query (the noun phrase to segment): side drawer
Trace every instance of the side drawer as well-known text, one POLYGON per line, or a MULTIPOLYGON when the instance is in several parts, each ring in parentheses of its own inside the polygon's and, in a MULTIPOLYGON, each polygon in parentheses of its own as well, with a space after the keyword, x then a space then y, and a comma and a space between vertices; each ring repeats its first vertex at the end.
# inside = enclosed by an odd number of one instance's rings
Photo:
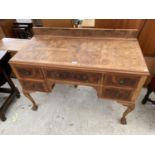
POLYGON ((140 76, 134 75, 125 74, 107 73, 105 76, 105 85, 110 86, 125 87, 135 88, 137 86, 138 82, 139 82, 140 76))
POLYGON ((25 66, 21 65, 23 66, 14 66, 14 68, 20 78, 24 78, 37 79, 43 79, 43 74, 40 68, 29 66, 25 66))
POLYGON ((50 69, 46 69, 45 72, 46 78, 56 80, 72 81, 81 82, 88 83, 99 84, 99 83, 101 79, 101 74, 99 73, 86 72, 80 71, 62 70, 50 69))
POLYGON ((44 92, 48 92, 49 90, 45 82, 44 81, 42 82, 43 81, 38 81, 24 80, 20 80, 20 82, 22 86, 23 89, 31 91, 37 91, 44 92))
POLYGON ((102 96, 106 98, 113 99, 124 100, 128 101, 131 100, 132 94, 133 94, 132 90, 128 89, 117 88, 109 87, 104 87, 103 89, 102 96))

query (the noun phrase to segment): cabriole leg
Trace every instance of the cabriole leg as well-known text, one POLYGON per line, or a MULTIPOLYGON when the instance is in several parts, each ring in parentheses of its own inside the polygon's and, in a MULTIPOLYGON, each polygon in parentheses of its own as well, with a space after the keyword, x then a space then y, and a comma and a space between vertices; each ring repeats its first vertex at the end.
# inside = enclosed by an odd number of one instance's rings
POLYGON ((120 121, 121 123, 122 124, 127 124, 126 117, 129 113, 135 109, 135 104, 130 104, 132 105, 127 106, 127 108, 125 112, 124 112, 122 117, 120 121))
POLYGON ((33 106, 32 105, 32 110, 36 111, 38 109, 38 105, 37 105, 32 97, 29 93, 29 92, 23 90, 23 94, 31 101, 33 106))

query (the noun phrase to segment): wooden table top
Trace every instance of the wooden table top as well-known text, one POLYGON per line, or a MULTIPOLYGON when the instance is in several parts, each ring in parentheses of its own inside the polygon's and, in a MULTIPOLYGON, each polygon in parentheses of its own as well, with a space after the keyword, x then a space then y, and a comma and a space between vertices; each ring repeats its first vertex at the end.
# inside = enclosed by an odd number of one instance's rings
POLYGON ((131 72, 148 72, 148 70, 143 57, 138 43, 136 39, 110 39, 106 38, 102 39, 82 38, 59 37, 55 37, 44 35, 46 36, 37 36, 33 38, 29 44, 23 48, 12 58, 11 62, 25 63, 29 63, 35 64, 35 63, 48 65, 59 66, 66 66, 82 68, 83 67, 93 68, 101 70, 104 69, 119 70, 119 71, 123 70, 131 72))
POLYGON ((138 42, 136 38, 102 37, 81 37, 63 36, 49 35, 45 34, 43 35, 36 35, 30 40, 11 40, 14 42, 8 41, 6 39, 0 42, 0 48, 3 49, 2 47, 5 47, 10 50, 15 50, 20 51, 11 59, 10 63, 27 64, 25 63, 34 65, 36 64, 42 66, 46 66, 75 68, 79 68, 81 69, 86 68, 91 70, 104 71, 102 70, 120 71, 124 71, 126 72, 148 74, 148 70, 138 42))

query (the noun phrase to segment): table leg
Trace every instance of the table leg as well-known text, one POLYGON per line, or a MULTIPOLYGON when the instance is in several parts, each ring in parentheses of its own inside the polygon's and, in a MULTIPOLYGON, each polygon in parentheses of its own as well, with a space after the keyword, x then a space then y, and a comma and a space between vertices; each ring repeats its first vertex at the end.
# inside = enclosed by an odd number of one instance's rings
POLYGON ((23 93, 32 103, 32 110, 36 111, 38 109, 38 105, 37 105, 32 97, 29 92, 28 92, 24 90, 23 89, 23 93))
POLYGON ((55 86, 55 83, 52 84, 52 90, 55 86))
POLYGON ((0 115, 0 119, 3 121, 7 120, 6 119, 5 114, 4 113, 0 115))
POLYGON ((123 114, 123 115, 120 121, 122 125, 123 124, 127 124, 126 117, 129 113, 135 109, 135 104, 130 104, 132 105, 128 105, 127 108, 123 114))

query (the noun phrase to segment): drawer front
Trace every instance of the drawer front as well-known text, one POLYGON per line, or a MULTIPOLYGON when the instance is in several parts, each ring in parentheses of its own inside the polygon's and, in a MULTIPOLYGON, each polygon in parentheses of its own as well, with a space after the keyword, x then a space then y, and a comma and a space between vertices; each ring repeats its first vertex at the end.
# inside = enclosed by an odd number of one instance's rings
POLYGON ((44 82, 36 81, 24 80, 20 80, 20 82, 22 85, 23 89, 31 91, 36 91, 47 92, 48 91, 48 87, 47 86, 44 82))
POLYGON ((109 87, 105 87, 104 89, 103 87, 103 92, 102 93, 103 97, 112 99, 125 100, 130 100, 132 95, 132 90, 124 89, 115 88, 109 87))
POLYGON ((135 75, 118 74, 117 74, 107 74, 105 77, 105 85, 111 86, 126 87, 135 88, 137 85, 139 81, 140 77, 135 75))
POLYGON ((100 82, 101 78, 101 74, 97 73, 80 72, 76 71, 78 72, 74 71, 66 71, 60 70, 51 69, 44 71, 47 73, 45 73, 47 78, 49 79, 69 81, 75 81, 80 82, 91 83, 98 84, 100 82))
POLYGON ((25 66, 17 67, 16 65, 15 69, 18 74, 20 78, 24 78, 37 79, 43 79, 43 73, 42 73, 40 68, 32 67, 25 66))

